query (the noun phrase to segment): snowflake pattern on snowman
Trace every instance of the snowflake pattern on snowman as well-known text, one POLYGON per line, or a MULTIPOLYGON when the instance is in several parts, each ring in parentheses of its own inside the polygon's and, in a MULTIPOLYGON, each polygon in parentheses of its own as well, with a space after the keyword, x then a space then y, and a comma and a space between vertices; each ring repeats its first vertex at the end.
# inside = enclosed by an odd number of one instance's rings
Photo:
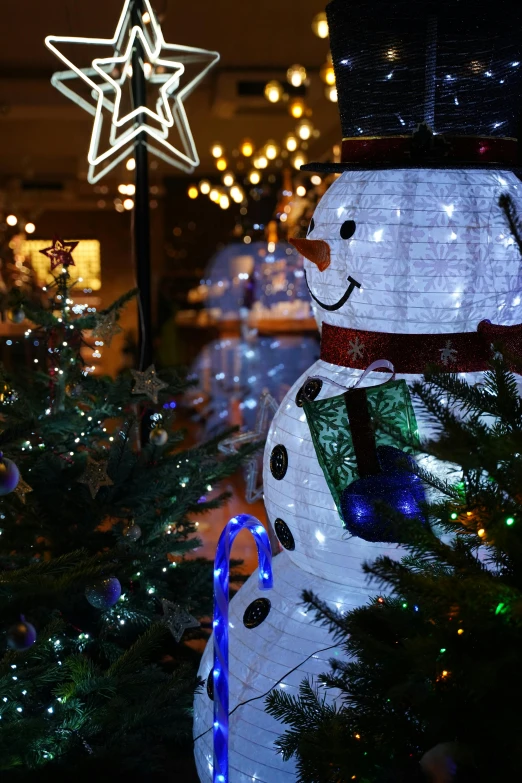
MULTIPOLYGON (((401 549, 391 541, 371 540, 347 530, 334 495, 353 478, 355 463, 346 406, 339 405, 340 389, 352 389, 374 359, 393 359, 399 382, 412 383, 430 362, 449 372, 465 372, 469 381, 481 381, 496 327, 477 329, 481 321, 513 328, 521 322, 522 263, 517 243, 510 241, 510 229, 499 199, 508 195, 517 213, 522 213, 522 184, 510 169, 487 164, 491 140, 481 146, 475 134, 484 130, 484 108, 476 90, 467 91, 477 123, 465 152, 477 157, 476 168, 459 166, 458 143, 443 145, 449 160, 412 164, 409 133, 415 133, 415 122, 396 130, 392 147, 400 158, 377 169, 376 159, 330 168, 340 173, 317 206, 306 237, 294 242, 305 258, 306 281, 322 337, 322 356, 289 390, 271 424, 264 453, 264 497, 267 514, 284 550, 273 560, 274 584, 263 620, 253 628, 244 624, 260 594, 255 572, 230 602, 230 783, 296 783, 296 759, 284 761, 274 745, 284 728, 264 710, 264 697, 273 688, 283 688, 296 696, 302 679, 313 680, 329 668, 328 659, 342 654, 326 628, 316 625, 301 602, 303 589, 311 590, 336 609, 344 612, 363 604, 375 593, 363 574, 362 563, 383 554, 400 559, 401 549), (318 453, 306 411, 313 404, 325 413, 317 426, 324 445, 318 453)), ((343 152, 360 155, 374 144, 379 151, 379 109, 384 98, 389 110, 382 122, 392 122, 399 113, 392 94, 378 95, 365 90, 360 108, 361 124, 376 123, 362 139, 352 120, 360 91, 343 96, 348 78, 357 83, 357 64, 348 68, 341 64, 351 35, 355 52, 365 44, 373 56, 361 59, 367 69, 380 66, 373 48, 379 35, 364 36, 369 4, 333 0, 328 9, 331 41, 343 128, 343 152), (367 109, 373 100, 375 117, 367 109)), ((196 762, 201 783, 212 781, 212 697, 204 689, 196 696, 194 729, 196 762)), ((372 13, 386 21, 383 28, 401 33, 401 15, 393 15, 389 1, 373 0, 372 13)), ((439 0, 440 30, 464 5, 439 0)), ((207 644, 199 674, 206 682, 212 674, 212 642, 207 644)), ((363 379, 366 395, 385 380, 382 372, 372 371, 363 379)), ((431 435, 428 422, 412 401, 420 438, 431 435)), ((393 406, 378 388, 373 394, 384 396, 378 414, 393 420, 393 406)), ((515 41, 505 68, 522 59, 515 41)), ((461 51, 467 51, 466 24, 460 24, 461 51)), ((405 415, 404 399, 396 410, 399 419, 405 415)), ((474 0, 473 19, 481 19, 475 8, 485 3, 474 0)), ((425 61, 419 56, 424 90, 425 61)), ((497 40, 486 24, 486 40, 497 40)), ((452 100, 440 113, 454 111, 452 100)), ((393 89, 393 80, 378 89, 393 89)), ((394 134, 388 126, 383 136, 394 134)), ((411 432, 410 421, 402 423, 411 432)))

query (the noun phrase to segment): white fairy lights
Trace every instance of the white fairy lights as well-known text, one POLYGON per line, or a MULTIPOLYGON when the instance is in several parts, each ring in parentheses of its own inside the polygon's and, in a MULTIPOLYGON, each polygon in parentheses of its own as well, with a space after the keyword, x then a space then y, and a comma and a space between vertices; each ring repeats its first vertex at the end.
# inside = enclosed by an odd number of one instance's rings
MULTIPOLYGON (((144 18, 149 18, 145 28, 131 24, 131 0, 126 0, 114 35, 111 39, 64 36, 48 36, 45 40, 46 45, 69 69, 55 73, 50 81, 54 86, 95 118, 87 157, 89 165, 88 180, 94 184, 132 152, 135 138, 144 132, 148 137, 147 148, 168 163, 187 172, 192 172, 199 163, 199 159, 184 107, 183 101, 196 87, 219 58, 219 54, 199 48, 168 44, 164 40, 160 26, 148 0, 144 0, 145 7, 144 18), (159 90, 153 110, 145 105, 138 106, 125 114, 121 112, 121 87, 132 74, 131 62, 133 46, 138 41, 145 55, 144 76, 159 90), (105 46, 112 50, 111 56, 93 59, 90 67, 80 68, 61 51, 62 47, 71 44, 105 46), (103 124, 108 115, 111 119, 108 148, 100 152, 100 141, 103 124), (88 101, 73 86, 78 78, 88 86, 93 102, 88 101), (169 133, 174 126, 178 129, 181 142, 181 150, 168 141, 169 133), (196 74, 189 78, 186 74, 185 65, 198 66, 196 74), (112 75, 115 67, 121 76, 112 75), (115 52, 125 52, 116 57, 115 52)), ((131 158, 125 164, 131 170, 136 166, 130 164, 131 158)))

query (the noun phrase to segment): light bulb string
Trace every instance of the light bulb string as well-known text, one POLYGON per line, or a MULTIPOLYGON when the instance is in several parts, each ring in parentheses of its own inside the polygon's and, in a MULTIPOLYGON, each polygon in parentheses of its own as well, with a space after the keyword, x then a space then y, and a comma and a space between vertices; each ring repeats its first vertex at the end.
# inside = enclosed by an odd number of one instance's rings
MULTIPOLYGON (((256 700, 264 698, 287 677, 297 670, 313 657, 319 654, 333 649, 339 646, 337 643, 332 645, 315 651, 309 655, 302 661, 286 673, 278 680, 264 693, 250 698, 238 703, 228 714, 230 718, 238 708, 256 700)), ((211 727, 201 733, 192 739, 194 743, 213 729, 212 725, 211 727)))

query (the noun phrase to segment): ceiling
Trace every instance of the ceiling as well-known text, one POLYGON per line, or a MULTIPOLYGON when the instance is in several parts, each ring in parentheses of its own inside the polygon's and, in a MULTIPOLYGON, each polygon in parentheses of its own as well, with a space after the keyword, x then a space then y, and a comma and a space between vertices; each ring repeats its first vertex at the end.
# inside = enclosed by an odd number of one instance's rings
MULTIPOLYGON (((157 0, 155 8, 161 19, 165 41, 218 50, 222 56, 219 64, 186 103, 187 113, 201 158, 200 174, 213 169, 209 149, 213 141, 221 141, 230 152, 246 135, 260 145, 270 139, 280 139, 296 125, 284 106, 260 100, 255 106, 236 97, 237 81, 283 78, 288 66, 296 62, 306 66, 311 76, 308 102, 313 112, 312 120, 321 131, 321 136, 308 151, 309 157, 321 156, 339 140, 340 130, 336 106, 326 100, 318 72, 326 58, 328 42, 317 38, 311 30, 312 17, 323 8, 320 0, 218 0, 196 0, 175 3, 171 0, 157 0)), ((52 72, 59 69, 59 63, 43 44, 46 34, 111 37, 124 0, 50 0, 42 13, 42 0, 3 0, 0 40, 0 178, 4 185, 12 180, 67 181, 71 200, 89 196, 93 188, 86 183, 86 156, 92 124, 91 117, 55 90, 49 82, 52 72)), ((161 164, 157 175, 177 173, 161 164)))

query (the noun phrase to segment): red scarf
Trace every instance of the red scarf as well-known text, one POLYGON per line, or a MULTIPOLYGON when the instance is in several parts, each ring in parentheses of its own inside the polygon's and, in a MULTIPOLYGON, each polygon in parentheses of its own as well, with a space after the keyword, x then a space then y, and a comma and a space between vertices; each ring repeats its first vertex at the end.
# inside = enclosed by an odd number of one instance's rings
POLYGON ((386 359, 393 364, 396 372, 400 374, 423 374, 430 365, 449 372, 471 372, 487 370, 494 353, 493 344, 509 354, 522 357, 522 325, 506 326, 493 325, 490 321, 484 320, 479 323, 476 332, 432 334, 400 334, 359 330, 323 324, 320 360, 336 365, 363 370, 375 360, 386 359))

